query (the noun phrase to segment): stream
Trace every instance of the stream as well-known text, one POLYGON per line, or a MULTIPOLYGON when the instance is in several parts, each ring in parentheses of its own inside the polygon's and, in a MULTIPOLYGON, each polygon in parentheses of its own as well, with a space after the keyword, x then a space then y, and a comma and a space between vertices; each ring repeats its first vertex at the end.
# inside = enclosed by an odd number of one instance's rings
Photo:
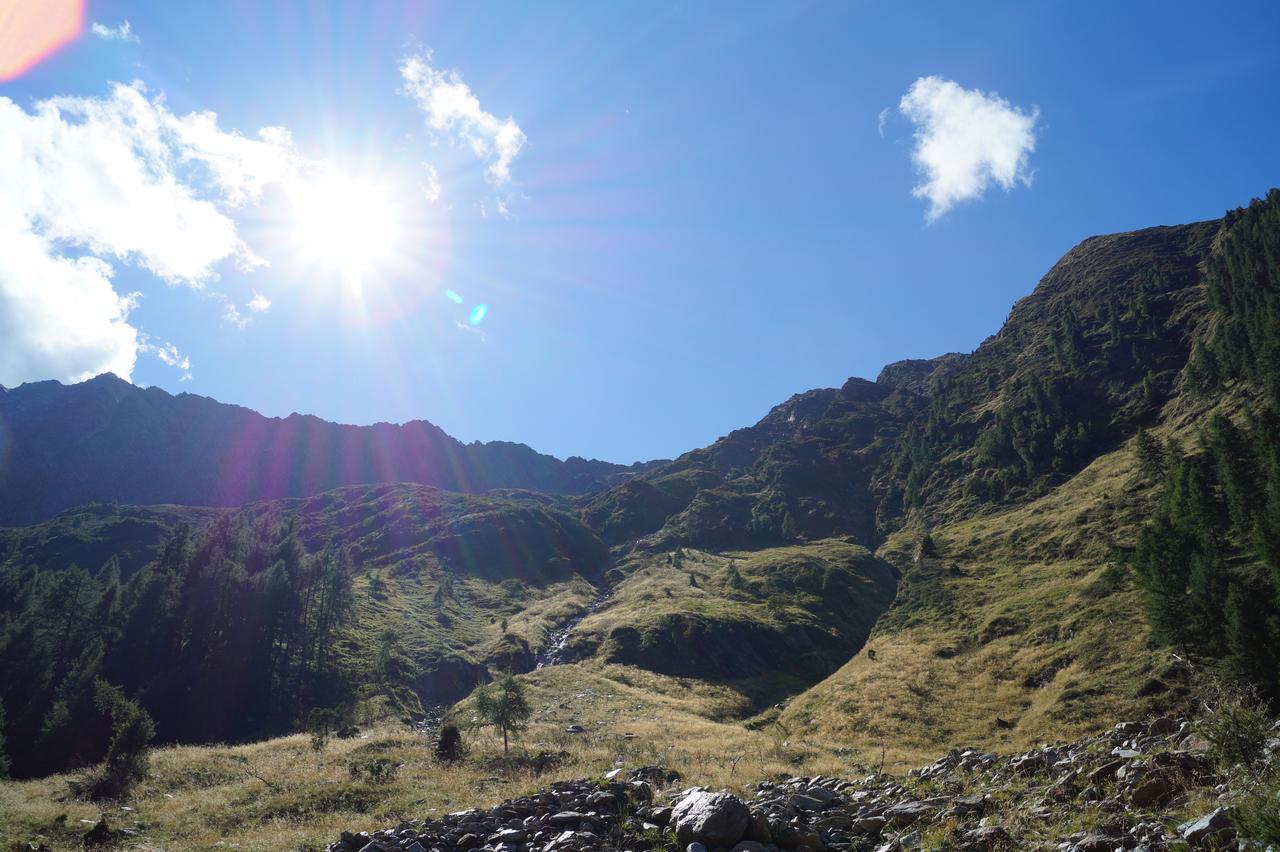
POLYGON ((547 645, 535 655, 535 668, 540 669, 547 666, 557 665, 567 662, 565 655, 568 638, 572 631, 586 618, 598 610, 610 596, 607 592, 599 592, 593 600, 578 614, 572 617, 549 635, 547 645))

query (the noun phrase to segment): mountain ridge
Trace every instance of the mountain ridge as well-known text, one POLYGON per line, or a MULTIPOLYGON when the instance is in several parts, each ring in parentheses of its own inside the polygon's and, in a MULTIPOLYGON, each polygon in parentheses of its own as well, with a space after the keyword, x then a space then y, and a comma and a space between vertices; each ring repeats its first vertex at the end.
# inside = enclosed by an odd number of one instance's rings
POLYGON ((584 493, 626 478, 655 464, 648 461, 627 466, 576 457, 561 460, 509 441, 461 443, 427 420, 354 426, 296 413, 284 418, 269 417, 247 408, 188 393, 173 395, 157 387, 139 388, 109 373, 70 386, 51 380, 0 390, 0 415, 7 427, 8 448, 0 460, 0 524, 14 525, 45 520, 68 508, 92 502, 116 502, 137 505, 164 504, 232 507, 259 500, 315 495, 336 486, 406 481, 472 494, 499 488, 527 488, 554 494, 584 493))

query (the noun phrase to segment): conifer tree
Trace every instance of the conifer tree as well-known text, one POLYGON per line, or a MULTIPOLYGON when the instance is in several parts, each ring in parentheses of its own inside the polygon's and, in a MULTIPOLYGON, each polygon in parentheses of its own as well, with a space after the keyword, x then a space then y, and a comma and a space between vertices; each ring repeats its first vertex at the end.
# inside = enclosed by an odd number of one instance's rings
POLYGON ((503 739, 504 754, 509 753, 509 736, 522 732, 526 727, 532 712, 527 700, 522 683, 511 675, 506 675, 495 683, 480 687, 475 693, 475 709, 478 717, 483 725, 496 727, 501 731, 503 739))

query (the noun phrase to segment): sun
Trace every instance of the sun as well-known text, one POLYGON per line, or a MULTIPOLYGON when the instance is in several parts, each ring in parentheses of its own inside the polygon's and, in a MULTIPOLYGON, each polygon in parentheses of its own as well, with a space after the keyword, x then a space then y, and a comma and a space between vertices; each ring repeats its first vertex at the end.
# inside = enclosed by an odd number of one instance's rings
POLYGON ((331 171, 298 182, 293 188, 293 234, 296 247, 305 262, 339 273, 357 285, 363 277, 377 266, 391 259, 400 235, 399 217, 392 193, 384 186, 369 180, 331 171))

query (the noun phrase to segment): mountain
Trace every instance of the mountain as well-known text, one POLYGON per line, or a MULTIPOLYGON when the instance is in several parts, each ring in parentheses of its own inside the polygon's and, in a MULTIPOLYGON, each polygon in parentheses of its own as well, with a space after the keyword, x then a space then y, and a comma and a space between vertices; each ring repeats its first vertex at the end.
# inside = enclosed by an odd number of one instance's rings
POLYGON ((1199 272, 1221 223, 1208 222, 1087 239, 1069 252, 1011 312, 1003 328, 973 352, 887 365, 874 382, 854 377, 839 389, 814 390, 791 397, 758 423, 605 490, 578 499, 587 520, 612 544, 636 541, 643 546, 755 546, 844 534, 873 549, 911 516, 929 524, 1039 496, 1156 419, 1190 353, 1192 331, 1207 313, 1199 272))
POLYGON ((528 488, 552 494, 582 494, 622 480, 647 467, 643 464, 625 466, 573 457, 563 461, 512 442, 461 443, 426 421, 360 427, 330 423, 312 416, 266 417, 250 410, 190 394, 172 395, 156 387, 142 389, 107 373, 69 387, 53 381, 29 383, 13 389, 0 388, 0 423, 6 424, 4 452, 0 454, 0 524, 24 524, 44 520, 65 509, 91 502, 236 506, 255 501, 314 495, 339 486, 392 482, 411 482, 474 494, 496 488, 528 488))
POLYGON ((662 690, 662 711, 707 727, 743 726, 906 763, 959 744, 1010 749, 1085 734, 1101 720, 1135 718, 1185 706, 1193 692, 1187 663, 1274 691, 1280 546, 1280 190, 1220 220, 1089 238, 1068 252, 974 352, 888 364, 877 377, 795 395, 749 426, 673 460, 628 468, 539 457, 518 445, 460 445, 425 424, 357 430, 297 416, 280 422, 195 397, 176 397, 102 378, 69 389, 49 382, 0 394, 25 484, 4 480, 5 506, 20 514, 22 494, 48 511, 112 472, 137 493, 150 494, 142 469, 230 508, 84 506, 0 536, 0 671, 19 672, 2 698, 25 749, 21 772, 60 764, 39 733, 68 714, 98 671, 144 699, 168 740, 243 739, 297 728, 311 706, 414 716, 508 670, 561 689, 548 719, 575 696, 662 690), (353 471, 376 479, 447 478, 440 488, 389 482, 322 489, 353 471), (65 494, 45 498, 41 466, 65 494), (501 470, 502 452, 528 461, 513 471, 501 470), (62 438, 40 437, 42 422, 62 438))

